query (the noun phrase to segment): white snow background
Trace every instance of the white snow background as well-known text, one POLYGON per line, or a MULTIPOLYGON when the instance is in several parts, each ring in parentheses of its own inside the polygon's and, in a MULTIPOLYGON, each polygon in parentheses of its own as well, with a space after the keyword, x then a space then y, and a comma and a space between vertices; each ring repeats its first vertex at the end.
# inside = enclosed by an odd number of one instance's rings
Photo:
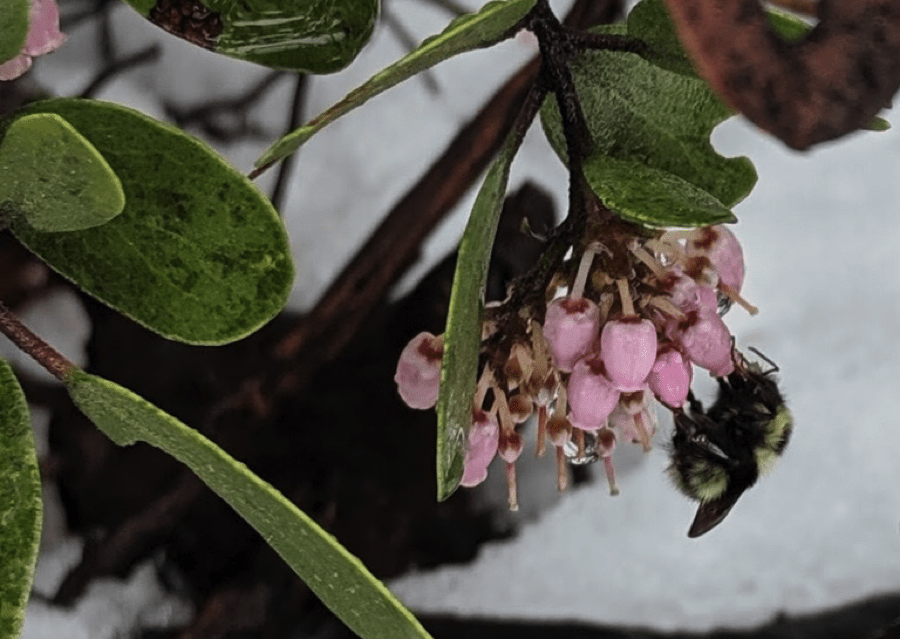
MULTIPOLYGON (((897 407, 900 376, 900 134, 859 133, 806 154, 795 153, 735 118, 715 131, 714 142, 724 155, 749 155, 759 171, 759 184, 736 210, 740 223, 733 229, 743 244, 748 271, 743 295, 761 309, 754 318, 735 307, 725 318, 741 346, 755 346, 779 364, 782 386, 795 417, 794 437, 780 465, 742 498, 724 524, 697 541, 685 537, 695 506, 673 490, 664 474, 666 421, 650 455, 623 449, 617 457, 621 495, 612 499, 603 480, 555 498, 552 460, 522 463, 520 532, 514 540, 486 545, 474 564, 418 573, 393 581, 390 586, 414 611, 522 619, 569 619, 671 630, 753 626, 780 613, 807 613, 881 593, 900 591, 900 432, 897 407)), ((285 211, 298 271, 292 308, 307 308, 401 193, 414 183, 457 129, 534 49, 527 35, 490 51, 467 54, 437 67, 440 95, 430 94, 421 80, 411 80, 336 123, 302 148, 285 211)), ((98 97, 131 105, 162 118, 161 97, 186 104, 235 93, 263 75, 264 69, 206 53, 161 33, 124 5, 113 11, 114 36, 125 54, 156 41, 165 44, 162 63, 115 79, 98 97)), ((24 638, 118 637, 134 624, 181 623, 191 611, 163 591, 146 563, 126 581, 100 580, 73 611, 57 610, 35 600, 30 604, 24 638)), ((58 53, 35 63, 34 77, 58 94, 71 95, 84 88, 96 69, 97 30, 81 26, 58 53)), ((348 71, 312 80, 307 115, 315 115, 404 51, 394 37, 381 27, 370 44, 348 71)), ((514 164, 511 190, 527 178, 552 191, 561 207, 566 189, 566 174, 535 128, 514 164)), ((35 590, 51 594, 66 567, 78 557, 78 541, 66 536, 58 515, 48 522, 35 590)), ((447 16, 415 0, 390 0, 390 8, 403 23, 422 36, 441 30, 447 16)), ((74 331, 72 300, 62 302, 56 327, 45 319, 44 336, 76 353, 85 331, 74 331)), ((458 238, 475 194, 471 195, 428 244, 427 261, 443 255, 458 238)), ((255 116, 278 135, 290 95, 286 81, 255 116)), ((247 143, 223 149, 240 170, 247 171, 264 146, 247 143)), ((496 499, 497 468, 484 498, 496 499)), ((64 11, 87 3, 63 2, 64 11)), ((269 175, 259 185, 269 189, 269 175)))

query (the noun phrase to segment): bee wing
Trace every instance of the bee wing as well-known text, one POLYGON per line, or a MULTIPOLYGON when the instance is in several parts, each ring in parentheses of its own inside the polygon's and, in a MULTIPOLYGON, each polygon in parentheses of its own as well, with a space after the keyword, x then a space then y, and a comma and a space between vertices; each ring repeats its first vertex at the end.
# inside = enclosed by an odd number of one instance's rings
POLYGON ((688 538, 696 538, 706 533, 723 521, 729 513, 739 498, 743 491, 736 494, 727 492, 720 497, 700 504, 692 524, 688 532, 688 538))

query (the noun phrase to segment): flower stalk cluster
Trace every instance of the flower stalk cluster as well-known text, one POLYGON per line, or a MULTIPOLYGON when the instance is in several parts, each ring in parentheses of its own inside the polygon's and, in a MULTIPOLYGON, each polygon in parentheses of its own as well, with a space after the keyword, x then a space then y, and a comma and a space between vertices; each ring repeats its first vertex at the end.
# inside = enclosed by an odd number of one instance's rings
MULTIPOLYGON (((612 456, 619 443, 638 445, 649 452, 657 425, 655 402, 678 412, 687 400, 696 368, 706 369, 711 376, 724 377, 733 372, 733 339, 721 316, 736 302, 754 314, 757 310, 739 295, 745 274, 741 246, 724 225, 686 231, 669 231, 648 237, 636 231, 622 236, 615 247, 592 242, 559 269, 545 294, 545 309, 518 309, 519 334, 506 335, 500 319, 511 315, 506 303, 489 305, 482 344, 483 366, 476 390, 461 485, 471 487, 485 480, 491 460, 499 456, 505 466, 511 509, 518 506, 515 464, 524 447, 520 431, 532 413, 537 415, 535 455, 544 456, 549 445, 555 449, 558 489, 567 488, 567 464, 603 460, 611 495, 619 493, 612 456), (574 278, 567 277, 567 268, 575 267, 574 278)), ((423 332, 410 342, 401 355, 395 379, 402 399, 413 408, 426 409, 434 406, 438 398, 443 339, 423 332)))

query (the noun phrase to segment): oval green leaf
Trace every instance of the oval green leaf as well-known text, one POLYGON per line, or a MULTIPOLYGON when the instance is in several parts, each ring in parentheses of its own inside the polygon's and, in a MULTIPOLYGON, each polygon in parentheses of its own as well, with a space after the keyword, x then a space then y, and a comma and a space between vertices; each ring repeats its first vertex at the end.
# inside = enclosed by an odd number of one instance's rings
POLYGON ((352 630, 364 639, 430 639, 429 635, 412 615, 362 563, 279 492, 202 435, 130 391, 109 381, 77 370, 66 382, 69 392, 77 406, 108 436, 120 446, 142 441, 160 448, 186 465, 243 517, 290 566, 329 608, 352 630))
POLYGON ((44 233, 14 220, 11 228, 20 241, 54 268, 96 298, 165 337, 193 344, 215 344, 236 340, 256 330, 284 307, 294 275, 288 239, 280 219, 266 197, 249 181, 199 140, 126 107, 93 100, 60 99, 33 103, 18 114, 55 113, 63 117, 97 149, 121 181, 127 199, 124 211, 109 223, 90 229, 65 233, 44 233))
POLYGON ((29 12, 30 4, 29 0, 3 0, 3 9, 0 13, 0 64, 6 62, 19 55, 26 41, 29 24, 29 12))
POLYGON ((39 548, 42 518, 42 491, 32 429, 25 397, 8 363, 0 359, 0 554, 0 638, 14 639, 20 636, 32 583, 39 548))
POLYGON ((500 39, 531 10, 537 0, 495 0, 484 5, 477 13, 464 15, 454 20, 439 34, 429 37, 416 49, 375 75, 351 92, 339 102, 306 124, 289 133, 274 143, 256 162, 257 167, 271 164, 291 154, 316 133, 335 120, 381 93, 407 79, 449 58, 464 52, 492 45, 500 39))
POLYGON ((126 201, 121 182, 97 150, 63 118, 55 114, 33 114, 16 119, 9 127, 0 144, 0 210, 22 216, 28 224, 40 231, 55 232, 82 230, 106 223, 122 212, 126 201))
POLYGON ((342 69, 353 60, 372 35, 378 12, 378 0, 218 0, 125 0, 135 9, 161 28, 194 44, 228 56, 260 64, 272 68, 296 72, 329 73, 342 69))
POLYGON ((729 209, 707 192, 669 172, 661 171, 638 163, 616 160, 607 156, 594 156, 585 163, 584 170, 585 176, 595 194, 612 210, 624 219, 652 227, 700 227, 723 223, 733 223, 737 219, 729 209))
POLYGON ((446 329, 444 335, 444 354, 442 362, 440 393, 437 405, 438 426, 437 447, 437 484, 438 500, 442 501, 450 497, 457 488, 462 477, 466 445, 466 436, 471 423, 482 331, 482 316, 486 283, 492 249, 508 181, 511 163, 520 145, 512 131, 488 171, 477 196, 459 247, 449 305, 446 329))

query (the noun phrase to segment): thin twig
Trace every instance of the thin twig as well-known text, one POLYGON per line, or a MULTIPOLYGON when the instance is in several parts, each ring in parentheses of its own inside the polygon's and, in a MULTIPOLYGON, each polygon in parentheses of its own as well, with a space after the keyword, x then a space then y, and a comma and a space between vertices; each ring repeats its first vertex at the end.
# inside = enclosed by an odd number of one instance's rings
POLYGON ((285 71, 273 71, 268 73, 259 81, 243 93, 233 97, 216 100, 193 107, 183 108, 171 103, 164 104, 165 113, 180 127, 184 128, 194 125, 199 126, 208 136, 221 141, 227 141, 240 134, 257 133, 255 129, 248 124, 250 107, 265 96, 279 80, 287 76, 285 71), (239 124, 231 129, 215 122, 214 118, 222 113, 235 115, 239 124))
POLYGON ((161 54, 161 48, 159 44, 153 44, 146 48, 113 61, 102 69, 98 74, 78 96, 82 98, 94 97, 106 84, 120 74, 128 70, 157 60, 161 54))
POLYGON ((21 350, 29 355, 52 375, 61 381, 64 381, 79 368, 55 349, 25 326, 4 304, 0 301, 0 331, 4 334, 21 350))

